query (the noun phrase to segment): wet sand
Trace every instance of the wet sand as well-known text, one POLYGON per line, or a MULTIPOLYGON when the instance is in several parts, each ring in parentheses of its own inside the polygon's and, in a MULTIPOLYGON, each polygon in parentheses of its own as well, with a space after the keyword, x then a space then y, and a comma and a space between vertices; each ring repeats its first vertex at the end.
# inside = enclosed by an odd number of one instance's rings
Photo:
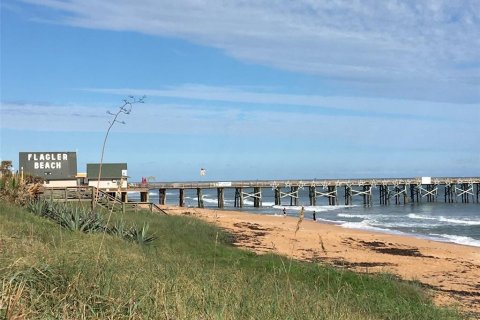
POLYGON ((378 272, 388 272, 407 280, 417 280, 430 289, 434 299, 439 304, 455 305, 467 312, 473 312, 480 317, 480 248, 396 235, 369 232, 344 228, 334 225, 305 220, 301 221, 298 229, 299 218, 268 215, 262 215, 236 211, 225 211, 191 208, 163 207, 168 214, 193 216, 214 223, 235 235, 235 245, 261 254, 271 252, 306 261, 327 263, 359 272, 371 273, 378 272))

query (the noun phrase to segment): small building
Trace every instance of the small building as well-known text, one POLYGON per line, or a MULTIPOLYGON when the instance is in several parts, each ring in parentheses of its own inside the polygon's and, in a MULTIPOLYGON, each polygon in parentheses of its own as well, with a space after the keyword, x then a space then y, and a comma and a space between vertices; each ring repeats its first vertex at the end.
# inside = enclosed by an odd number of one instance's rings
POLYGON ((19 160, 20 172, 24 175, 31 175, 35 177, 41 177, 44 181, 44 187, 73 187, 77 186, 77 159, 76 152, 19 152, 19 160))
POLYGON ((113 190, 119 188, 127 188, 127 163, 103 163, 101 167, 101 172, 100 181, 98 181, 99 174, 100 168, 100 164, 96 163, 87 164, 87 177, 89 186, 97 187, 97 186, 101 189, 105 189, 108 191, 113 190))
POLYGON ((77 181, 77 185, 79 186, 83 186, 87 185, 87 173, 85 172, 80 172, 76 174, 77 181))

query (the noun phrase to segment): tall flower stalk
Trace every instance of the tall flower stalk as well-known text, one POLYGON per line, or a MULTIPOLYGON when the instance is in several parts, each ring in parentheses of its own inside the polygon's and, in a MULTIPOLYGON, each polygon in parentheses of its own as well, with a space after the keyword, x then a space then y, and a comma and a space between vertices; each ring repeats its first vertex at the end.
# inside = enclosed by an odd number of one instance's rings
POLYGON ((142 98, 137 98, 133 96, 129 96, 128 98, 123 100, 123 105, 119 107, 116 113, 109 111, 106 112, 113 117, 111 121, 109 121, 109 125, 105 135, 101 151, 101 157, 99 166, 99 170, 96 189, 95 196, 93 201, 92 208, 94 210, 98 202, 99 196, 99 191, 101 175, 102 171, 103 161, 105 149, 109 134, 112 128, 116 123, 125 124, 125 122, 118 119, 123 114, 128 115, 132 110, 133 105, 139 103, 144 103, 145 96, 140 97, 142 98))

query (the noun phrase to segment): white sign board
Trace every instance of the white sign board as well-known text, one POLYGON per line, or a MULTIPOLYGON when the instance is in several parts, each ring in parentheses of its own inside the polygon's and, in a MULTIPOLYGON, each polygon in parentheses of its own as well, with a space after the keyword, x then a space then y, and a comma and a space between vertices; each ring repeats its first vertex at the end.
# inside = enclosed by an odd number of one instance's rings
POLYGON ((217 182, 217 186, 220 187, 231 187, 232 185, 232 183, 230 182, 217 182))
POLYGON ((421 183, 425 185, 430 184, 432 184, 432 178, 430 177, 422 177, 421 179, 421 183))
POLYGON ((127 170, 122 170, 122 177, 127 177, 127 170))

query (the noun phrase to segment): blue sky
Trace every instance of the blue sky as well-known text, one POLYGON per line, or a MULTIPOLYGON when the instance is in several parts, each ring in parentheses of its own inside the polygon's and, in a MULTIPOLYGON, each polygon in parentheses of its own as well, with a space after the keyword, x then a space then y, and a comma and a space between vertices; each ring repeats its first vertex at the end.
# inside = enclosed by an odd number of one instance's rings
POLYGON ((17 162, 19 151, 78 151, 78 172, 85 171, 86 163, 99 162, 101 145, 110 117, 105 111, 116 111, 125 97, 146 95, 145 103, 134 107, 131 114, 123 118, 125 125, 115 125, 109 138, 105 158, 106 162, 127 162, 133 180, 152 175, 157 181, 377 177, 450 176, 480 176, 480 5, 478 0, 373 1, 204 1, 32 0, 22 1, 2 0, 1 5, 1 159, 17 162), (207 169, 206 177, 198 176, 201 166, 207 169))

